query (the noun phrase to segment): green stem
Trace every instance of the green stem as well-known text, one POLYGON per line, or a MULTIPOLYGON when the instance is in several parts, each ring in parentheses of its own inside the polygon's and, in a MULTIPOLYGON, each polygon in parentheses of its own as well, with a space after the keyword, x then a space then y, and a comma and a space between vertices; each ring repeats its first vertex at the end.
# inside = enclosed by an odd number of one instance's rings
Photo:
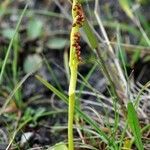
POLYGON ((77 80, 77 76, 78 66, 80 59, 80 48, 79 41, 80 37, 79 30, 82 25, 84 20, 84 16, 83 12, 82 7, 79 3, 78 0, 73 0, 72 6, 72 10, 73 24, 70 37, 70 62, 69 60, 70 74, 71 74, 70 77, 69 93, 69 102, 68 119, 68 144, 69 150, 74 150, 73 135, 73 126, 74 114, 75 96, 75 92, 77 80))
POLYGON ((69 150, 74 150, 73 135, 73 125, 74 113, 75 97, 75 92, 77 77, 77 67, 72 67, 71 69, 70 67, 71 75, 69 89, 69 109, 68 114, 69 118, 68 123, 68 140, 69 150))

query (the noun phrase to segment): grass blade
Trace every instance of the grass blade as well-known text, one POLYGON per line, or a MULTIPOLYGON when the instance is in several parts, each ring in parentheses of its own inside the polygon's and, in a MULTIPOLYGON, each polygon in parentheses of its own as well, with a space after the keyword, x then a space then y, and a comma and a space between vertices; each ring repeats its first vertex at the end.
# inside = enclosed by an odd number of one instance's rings
POLYGON ((127 110, 128 108, 128 123, 131 129, 131 130, 133 133, 135 139, 135 143, 138 149, 139 150, 144 150, 141 138, 142 138, 141 131, 141 130, 137 116, 137 114, 133 105, 130 101, 128 104, 127 110))
POLYGON ((16 86, 12 92, 10 94, 6 100, 4 104, 0 110, 0 117, 1 115, 4 111, 9 103, 12 99, 12 98, 16 93, 22 85, 28 78, 28 77, 32 75, 33 72, 26 74, 22 79, 19 83, 18 81, 18 85, 17 83, 16 86))
POLYGON ((26 5, 20 17, 15 29, 15 32, 12 39, 11 40, 8 47, 4 61, 0 72, 0 85, 2 81, 2 78, 5 68, 9 55, 14 41, 16 35, 22 20, 25 13, 27 9, 27 6, 29 5, 26 5))
POLYGON ((129 17, 132 19, 134 18, 134 16, 130 7, 130 2, 132 1, 128 0, 119 0, 119 3, 121 7, 127 15, 129 17))

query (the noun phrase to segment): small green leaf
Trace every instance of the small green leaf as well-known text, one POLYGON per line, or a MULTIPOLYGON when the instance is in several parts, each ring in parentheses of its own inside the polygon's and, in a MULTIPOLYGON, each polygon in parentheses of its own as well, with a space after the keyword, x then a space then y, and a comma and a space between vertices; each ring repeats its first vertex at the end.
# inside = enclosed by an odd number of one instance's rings
POLYGON ((34 55, 30 55, 25 59, 23 68, 24 68, 25 73, 29 73, 35 71, 36 71, 40 68, 42 67, 42 58, 37 54, 32 54, 34 55))
POLYGON ((41 36, 42 32, 43 22, 39 19, 33 18, 35 19, 32 18, 29 22, 27 28, 27 33, 29 38, 31 39, 35 39, 41 36))
POLYGON ((37 109, 35 115, 33 116, 33 120, 36 122, 39 117, 43 115, 42 114, 47 110, 45 108, 41 108, 41 107, 37 109))
POLYGON ((62 142, 58 143, 51 148, 46 149, 48 150, 68 150, 67 146, 62 142))
POLYGON ((11 39, 15 36, 14 35, 16 36, 15 37, 14 39, 18 38, 18 34, 17 34, 15 35, 15 30, 16 29, 8 28, 3 30, 2 31, 2 35, 6 38, 10 40, 11 39))
POLYGON ((139 150, 144 150, 141 138, 142 138, 140 125, 138 119, 137 114, 133 105, 130 101, 128 104, 127 110, 128 108, 128 122, 132 132, 133 132, 134 137, 135 139, 135 143, 138 149, 139 150))
POLYGON ((53 49, 58 49, 56 50, 60 49, 63 49, 67 44, 68 46, 69 42, 67 39, 63 38, 57 38, 57 37, 53 39, 50 39, 47 43, 48 48, 53 49))
POLYGON ((119 0, 119 3, 121 7, 127 15, 129 17, 132 19, 134 18, 134 16, 130 7, 130 5, 131 1, 129 0, 119 0))

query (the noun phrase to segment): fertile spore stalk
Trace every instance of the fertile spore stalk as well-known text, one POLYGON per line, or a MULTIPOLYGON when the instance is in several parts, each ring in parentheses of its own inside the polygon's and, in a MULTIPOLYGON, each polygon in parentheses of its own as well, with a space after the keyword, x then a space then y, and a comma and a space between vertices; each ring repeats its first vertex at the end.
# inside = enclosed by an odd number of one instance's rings
POLYGON ((73 126, 74 112, 75 96, 75 92, 77 80, 77 74, 78 66, 81 61, 80 53, 81 53, 80 49, 81 49, 79 42, 80 42, 80 35, 79 30, 82 26, 85 19, 84 20, 84 15, 82 7, 78 0, 73 0, 72 5, 72 11, 73 23, 70 38, 70 59, 69 63, 70 71, 70 77, 69 94, 69 104, 68 117, 69 115, 68 124, 68 144, 69 150, 74 150, 73 135, 73 126))

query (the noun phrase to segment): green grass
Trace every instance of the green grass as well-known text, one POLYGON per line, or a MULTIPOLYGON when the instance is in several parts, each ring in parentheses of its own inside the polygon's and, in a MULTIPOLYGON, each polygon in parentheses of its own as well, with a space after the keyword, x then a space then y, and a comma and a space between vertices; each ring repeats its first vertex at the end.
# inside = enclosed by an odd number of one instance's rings
POLYGON ((141 138, 142 138, 141 131, 141 130, 137 116, 137 114, 132 103, 130 102, 129 102, 127 107, 128 111, 128 123, 131 129, 131 130, 133 133, 135 140, 136 145, 138 149, 139 150, 144 150, 143 144, 141 138))

